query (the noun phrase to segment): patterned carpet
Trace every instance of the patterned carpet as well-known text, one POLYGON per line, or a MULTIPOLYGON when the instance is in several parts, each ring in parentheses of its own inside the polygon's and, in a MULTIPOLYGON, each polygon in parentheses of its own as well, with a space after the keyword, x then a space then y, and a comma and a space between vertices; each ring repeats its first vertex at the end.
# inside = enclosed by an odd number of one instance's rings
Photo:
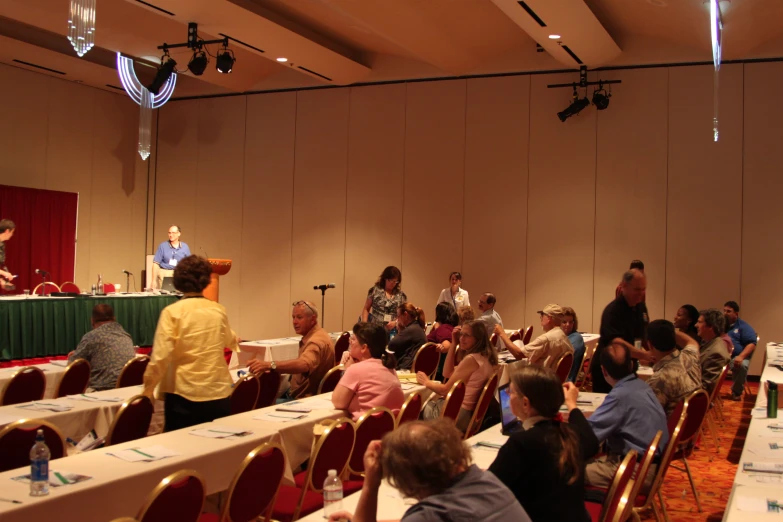
MULTIPOLYGON (((670 518, 674 522, 718 522, 722 520, 724 509, 728 500, 750 421, 750 412, 755 402, 759 383, 749 383, 752 395, 745 394, 740 402, 730 401, 731 382, 727 380, 721 390, 724 408, 724 425, 716 424, 721 446, 716 454, 714 441, 707 430, 692 457, 688 459, 692 474, 699 494, 703 512, 698 512, 686 473, 672 468, 667 472, 662 489, 662 493, 670 518)), ((654 521, 655 518, 651 510, 641 516, 644 521, 654 521)))

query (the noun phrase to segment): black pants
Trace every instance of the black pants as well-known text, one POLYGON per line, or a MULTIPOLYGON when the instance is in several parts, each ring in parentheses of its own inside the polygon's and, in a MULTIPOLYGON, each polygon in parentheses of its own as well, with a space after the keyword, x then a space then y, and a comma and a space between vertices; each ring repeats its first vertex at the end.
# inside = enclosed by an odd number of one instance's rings
POLYGON ((199 402, 191 401, 179 395, 168 393, 165 397, 164 407, 165 417, 164 432, 172 431, 211 421, 230 415, 231 407, 230 397, 216 400, 199 402))

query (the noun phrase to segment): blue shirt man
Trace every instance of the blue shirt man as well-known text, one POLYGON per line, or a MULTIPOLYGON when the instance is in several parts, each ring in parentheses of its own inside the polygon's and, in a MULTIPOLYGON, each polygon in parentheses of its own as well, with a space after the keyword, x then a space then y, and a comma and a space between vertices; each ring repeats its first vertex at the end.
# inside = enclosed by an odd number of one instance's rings
POLYGON ((186 243, 179 241, 181 233, 180 227, 176 225, 172 225, 168 231, 168 240, 160 244, 153 258, 153 276, 152 280, 153 288, 161 288, 162 281, 164 277, 171 277, 179 261, 191 255, 190 249, 186 243))
POLYGON ((727 301, 724 306, 724 312, 727 328, 727 333, 733 344, 732 361, 732 400, 740 400, 743 392, 751 357, 757 342, 757 335, 754 329, 747 323, 738 317, 739 305, 734 301, 727 301))

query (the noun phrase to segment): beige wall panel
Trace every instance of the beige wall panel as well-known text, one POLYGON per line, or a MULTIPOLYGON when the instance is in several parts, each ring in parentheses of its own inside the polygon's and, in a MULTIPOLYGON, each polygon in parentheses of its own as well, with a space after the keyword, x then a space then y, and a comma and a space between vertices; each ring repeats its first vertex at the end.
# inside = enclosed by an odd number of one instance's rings
MULTIPOLYGON (((529 100, 530 76, 475 79, 467 80, 466 150, 465 155, 465 195, 462 272, 465 287, 470 293, 471 304, 476 310, 480 295, 485 291, 492 291, 498 299, 497 309, 507 327, 520 328, 524 325, 526 252, 529 117, 529 100)), ((446 273, 439 282, 443 287, 447 286, 446 273)))
POLYGON ((466 80, 410 83, 407 87, 403 221, 402 263, 403 287, 410 302, 423 308, 429 320, 434 318, 434 306, 440 292, 446 286, 449 272, 462 269, 463 229, 466 80))
MULTIPOLYGON (((598 112, 596 195, 596 221, 594 286, 595 285, 593 330, 597 332, 604 307, 614 298, 616 286, 633 259, 643 259, 648 278, 647 295, 648 312, 651 318, 662 318, 666 270, 666 216, 668 77, 668 70, 662 68, 621 71, 603 74, 603 78, 622 80, 623 84, 611 86, 615 90, 608 109, 598 112)), ((589 323, 581 323, 580 329, 589 329, 589 323)))
POLYGON ((291 322, 290 317, 291 243, 295 138, 296 134, 296 93, 288 92, 247 97, 244 184, 242 205, 243 213, 241 265, 237 273, 231 275, 239 277, 242 288, 240 316, 242 328, 238 333, 244 338, 258 339, 288 336, 291 322))
MULTIPOLYGON (((406 88, 404 84, 351 88, 347 188, 344 311, 343 329, 350 329, 360 315, 368 290, 387 265, 401 266, 403 199, 402 194, 405 150, 405 108, 406 88)), ((336 292, 344 292, 338 288, 336 292)))
POLYGON ((334 282, 338 289, 327 295, 325 328, 330 331, 341 330, 343 321, 343 295, 345 256, 346 183, 350 89, 329 89, 297 92, 296 131, 293 215, 293 234, 291 276, 291 302, 303 299, 314 301, 320 306, 320 292, 312 290, 314 285, 334 282))
POLYGON ((577 77, 573 73, 531 77, 530 141, 527 264, 525 324, 534 324, 534 336, 541 333, 540 321, 536 312, 548 303, 574 307, 580 318, 580 329, 587 330, 592 323, 595 196, 596 141, 596 110, 591 106, 562 124, 556 113, 566 108, 571 101, 571 90, 567 88, 548 89, 547 84, 573 82, 577 77))
MULTIPOLYGON (((742 284, 741 299, 735 298, 740 304, 742 317, 750 323, 761 337, 761 349, 765 349, 766 342, 783 340, 783 324, 780 319, 783 315, 783 274, 779 269, 779 261, 783 256, 783 239, 780 234, 783 218, 777 210, 780 205, 780 195, 783 191, 783 180, 780 175, 780 137, 778 123, 783 117, 783 109, 775 102, 779 97, 779 86, 783 80, 783 64, 779 63, 745 64, 744 103, 744 152, 742 218, 742 242, 738 245, 736 236, 725 246, 732 251, 742 250, 742 284)), ((758 375, 762 368, 762 357, 760 352, 751 359, 751 373, 758 375)), ((726 218, 737 218, 736 212, 732 212, 726 218)))
POLYGON ((665 317, 671 319, 680 306, 689 302, 698 308, 721 307, 726 300, 740 298, 742 182, 742 113, 743 93, 741 65, 723 65, 720 73, 719 142, 714 143, 712 128, 713 106, 713 69, 709 66, 672 68, 669 73, 669 136, 667 223, 667 248, 665 317), (717 248, 720 253, 718 259, 706 253, 717 248))

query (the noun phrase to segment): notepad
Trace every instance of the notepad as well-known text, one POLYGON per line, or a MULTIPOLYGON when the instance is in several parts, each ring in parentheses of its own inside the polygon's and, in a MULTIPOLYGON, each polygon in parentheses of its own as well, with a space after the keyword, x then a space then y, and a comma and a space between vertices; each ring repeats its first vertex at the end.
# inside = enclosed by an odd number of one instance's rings
POLYGON ((273 422, 288 422, 306 417, 307 413, 284 412, 274 411, 272 412, 266 413, 259 415, 253 417, 254 420, 261 420, 273 422))
POLYGON ((67 398, 70 399, 83 401, 94 402, 121 402, 125 399, 118 397, 102 396, 95 394, 79 394, 77 395, 68 395, 67 398))
MULTIPOLYGON (((73 484, 91 479, 92 477, 75 473, 60 471, 50 470, 48 482, 51 487, 59 487, 73 484)), ((29 483, 31 477, 30 473, 29 474, 13 477, 12 480, 29 483)))
POLYGON ((178 456, 182 454, 159 445, 140 448, 134 448, 123 450, 108 452, 105 454, 119 458, 128 462, 149 462, 163 459, 169 457, 178 456))
POLYGON ((736 505, 739 510, 747 512, 768 513, 783 513, 783 500, 779 501, 771 498, 758 498, 742 496, 737 495, 736 505))
POLYGON ((743 472, 755 472, 768 473, 783 474, 783 463, 759 462, 744 462, 743 465, 743 472))
POLYGON ((252 432, 244 429, 233 428, 225 426, 218 426, 198 429, 188 432, 193 435, 210 438, 219 438, 223 439, 228 438, 236 438, 252 434, 252 432))
POLYGON ((63 412, 70 411, 74 407, 70 405, 65 403, 45 403, 37 401, 17 406, 19 408, 37 411, 42 411, 63 412))

